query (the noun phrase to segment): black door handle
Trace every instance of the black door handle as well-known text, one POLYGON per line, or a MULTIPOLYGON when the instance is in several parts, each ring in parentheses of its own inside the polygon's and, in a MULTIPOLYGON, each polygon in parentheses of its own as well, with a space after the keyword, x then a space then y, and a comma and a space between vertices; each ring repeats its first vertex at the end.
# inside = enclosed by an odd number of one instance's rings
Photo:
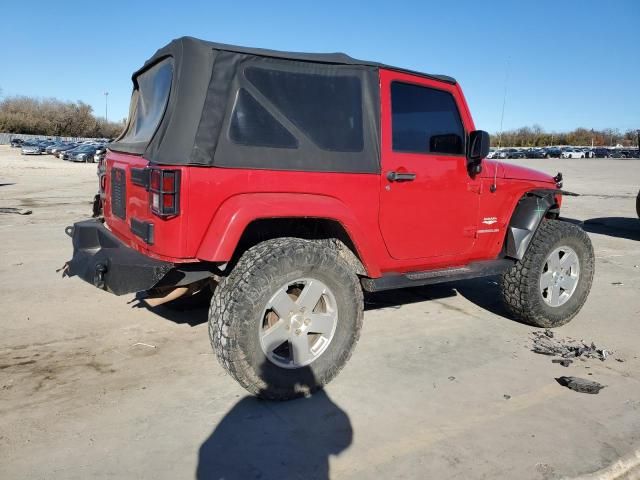
POLYGON ((406 182, 415 180, 417 174, 406 172, 408 173, 402 172, 398 172, 392 171, 387 174, 388 181, 393 182, 406 182))

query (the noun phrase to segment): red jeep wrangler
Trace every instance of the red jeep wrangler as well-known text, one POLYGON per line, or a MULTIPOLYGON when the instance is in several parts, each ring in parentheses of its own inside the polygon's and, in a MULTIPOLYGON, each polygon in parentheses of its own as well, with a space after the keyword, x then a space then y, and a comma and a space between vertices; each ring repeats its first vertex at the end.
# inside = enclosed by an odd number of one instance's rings
POLYGON ((151 306, 212 287, 209 327, 211 343, 222 366, 248 391, 267 398, 284 399, 309 393, 330 381, 346 363, 359 337, 363 314, 363 293, 491 275, 502 274, 502 297, 515 318, 533 325, 550 328, 566 323, 579 312, 591 288, 595 258, 589 238, 578 226, 557 220, 562 198, 561 179, 520 167, 483 160, 489 149, 488 133, 476 130, 461 89, 452 77, 420 73, 336 54, 304 54, 244 48, 181 37, 160 50, 134 75, 130 116, 124 133, 110 145, 102 181, 104 216, 66 228, 75 248, 67 272, 117 295, 147 291, 151 306))

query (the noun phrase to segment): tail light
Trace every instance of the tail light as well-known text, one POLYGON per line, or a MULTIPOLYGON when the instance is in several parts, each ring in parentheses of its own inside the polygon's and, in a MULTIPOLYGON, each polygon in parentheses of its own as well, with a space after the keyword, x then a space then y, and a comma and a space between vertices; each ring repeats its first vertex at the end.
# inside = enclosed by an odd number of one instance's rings
POLYGON ((166 170, 154 168, 150 170, 149 187, 150 196, 149 198, 151 211, 155 214, 162 217, 174 216, 179 214, 180 170, 166 170))

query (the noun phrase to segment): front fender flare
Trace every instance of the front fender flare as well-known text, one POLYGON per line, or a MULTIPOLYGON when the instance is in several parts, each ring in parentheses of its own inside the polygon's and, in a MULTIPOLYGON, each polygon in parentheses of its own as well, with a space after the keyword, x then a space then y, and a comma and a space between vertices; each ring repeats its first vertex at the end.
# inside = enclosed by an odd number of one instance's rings
POLYGON ((555 196, 562 191, 554 189, 542 189, 531 191, 524 195, 519 201, 511 218, 507 231, 505 249, 505 256, 519 260, 523 258, 534 235, 543 218, 557 205, 555 196))
POLYGON ((214 215, 195 256, 201 260, 216 262, 226 262, 231 260, 242 234, 251 222, 262 219, 295 217, 306 218, 320 218, 339 222, 348 234, 368 275, 379 275, 379 269, 372 260, 374 258, 366 243, 366 236, 352 211, 342 202, 334 197, 312 194, 284 193, 250 193, 233 196, 223 202, 214 215))

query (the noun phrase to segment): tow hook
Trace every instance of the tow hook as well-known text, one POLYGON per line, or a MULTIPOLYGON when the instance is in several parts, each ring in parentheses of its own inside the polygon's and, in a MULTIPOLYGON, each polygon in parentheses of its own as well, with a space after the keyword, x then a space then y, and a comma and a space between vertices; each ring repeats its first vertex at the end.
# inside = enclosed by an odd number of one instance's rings
POLYGON ((104 289, 104 275, 107 271, 107 267, 102 263, 98 263, 95 267, 95 272, 93 280, 93 283, 97 288, 104 289))

